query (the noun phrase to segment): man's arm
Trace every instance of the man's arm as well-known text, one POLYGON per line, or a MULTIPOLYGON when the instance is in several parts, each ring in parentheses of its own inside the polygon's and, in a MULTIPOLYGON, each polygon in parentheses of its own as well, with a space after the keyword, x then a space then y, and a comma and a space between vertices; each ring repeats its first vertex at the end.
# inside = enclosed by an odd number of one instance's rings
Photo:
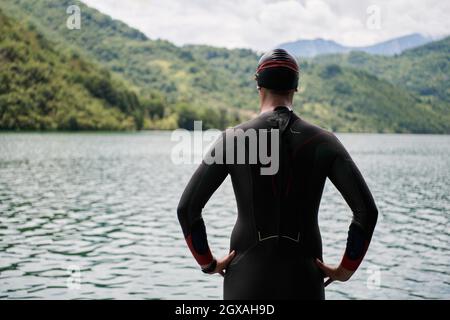
MULTIPOLYGON (((190 180, 184 191, 178 206, 177 212, 179 221, 187 244, 194 257, 200 266, 204 268, 212 263, 214 259, 208 244, 205 225, 201 213, 203 208, 209 199, 226 177, 228 173, 225 163, 216 163, 208 164, 203 161, 193 175, 190 180)), ((215 144, 222 143, 223 139, 219 139, 215 144)))
POLYGON ((353 214, 353 218, 349 228, 346 248, 340 264, 336 269, 338 280, 347 280, 360 265, 369 246, 377 220, 378 215, 378 211, 370 191, 362 175, 343 145, 335 137, 336 147, 336 153, 329 172, 328 177, 340 192, 351 209, 353 214))

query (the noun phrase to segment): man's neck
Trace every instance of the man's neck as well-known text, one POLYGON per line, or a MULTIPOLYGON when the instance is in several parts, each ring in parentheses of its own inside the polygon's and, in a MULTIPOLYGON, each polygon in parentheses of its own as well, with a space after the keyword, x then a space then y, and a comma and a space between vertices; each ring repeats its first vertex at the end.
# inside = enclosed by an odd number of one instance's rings
POLYGON ((261 102, 260 107, 260 113, 264 113, 267 112, 272 111, 277 107, 281 106, 285 106, 289 108, 290 109, 292 109, 292 101, 290 100, 283 100, 279 99, 281 100, 276 100, 261 102))

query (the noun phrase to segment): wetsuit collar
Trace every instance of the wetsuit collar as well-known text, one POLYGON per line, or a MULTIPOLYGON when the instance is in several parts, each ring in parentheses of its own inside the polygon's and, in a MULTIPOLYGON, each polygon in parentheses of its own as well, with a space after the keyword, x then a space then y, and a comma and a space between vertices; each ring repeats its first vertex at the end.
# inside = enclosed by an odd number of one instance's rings
POLYGON ((279 105, 281 106, 276 106, 276 107, 270 110, 267 110, 259 113, 261 114, 259 115, 264 114, 270 112, 272 112, 283 108, 287 108, 289 111, 293 111, 293 110, 292 106, 291 106, 279 105))

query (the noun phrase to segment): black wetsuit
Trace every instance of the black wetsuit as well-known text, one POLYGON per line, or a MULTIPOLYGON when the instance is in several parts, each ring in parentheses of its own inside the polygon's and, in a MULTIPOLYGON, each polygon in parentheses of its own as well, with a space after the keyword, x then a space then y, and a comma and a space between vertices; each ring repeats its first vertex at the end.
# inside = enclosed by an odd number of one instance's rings
POLYGON ((260 169, 268 166, 260 163, 250 164, 247 157, 245 164, 226 163, 227 145, 225 132, 210 153, 214 155, 219 150, 223 151, 223 163, 206 164, 204 160, 192 177, 183 194, 178 209, 178 217, 189 248, 200 265, 205 265, 212 261, 212 255, 208 246, 205 227, 201 214, 202 208, 229 173, 232 181, 238 208, 237 220, 231 235, 230 251, 235 249, 236 255, 228 267, 224 279, 224 299, 324 299, 323 274, 314 262, 316 258, 322 259, 322 245, 318 222, 318 209, 327 176, 341 193, 353 212, 353 219, 349 229, 346 249, 341 264, 348 269, 356 270, 364 256, 372 236, 377 218, 377 209, 371 194, 362 176, 344 147, 334 134, 301 119, 286 107, 279 107, 237 127, 245 132, 251 129, 279 129, 279 146, 280 162, 278 173, 271 175, 262 175, 260 169))

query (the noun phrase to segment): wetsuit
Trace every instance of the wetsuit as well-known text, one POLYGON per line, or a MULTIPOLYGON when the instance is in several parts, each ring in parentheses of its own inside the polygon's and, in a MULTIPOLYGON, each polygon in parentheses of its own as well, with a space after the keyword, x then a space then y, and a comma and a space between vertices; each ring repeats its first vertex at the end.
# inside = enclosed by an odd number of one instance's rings
POLYGON ((207 201, 229 173, 231 178, 238 209, 237 220, 231 235, 230 250, 236 250, 236 256, 227 267, 224 279, 224 299, 324 299, 323 274, 315 263, 315 258, 322 260, 322 245, 318 222, 318 209, 327 176, 340 192, 353 212, 353 219, 349 227, 347 245, 341 264, 349 270, 356 270, 364 257, 373 233, 377 218, 377 209, 372 196, 362 176, 346 150, 334 134, 301 119, 286 107, 278 107, 273 111, 262 113, 256 118, 238 126, 242 131, 279 129, 279 169, 275 175, 261 175, 261 168, 269 166, 258 161, 252 165, 248 160, 249 138, 246 145, 246 163, 240 164, 226 162, 227 152, 231 152, 226 141, 228 136, 224 132, 211 151, 211 156, 219 150, 223 153, 223 163, 212 163, 203 161, 190 180, 181 198, 178 208, 178 216, 187 244, 200 266, 210 263, 213 259, 207 240, 205 227, 201 212, 207 201))

